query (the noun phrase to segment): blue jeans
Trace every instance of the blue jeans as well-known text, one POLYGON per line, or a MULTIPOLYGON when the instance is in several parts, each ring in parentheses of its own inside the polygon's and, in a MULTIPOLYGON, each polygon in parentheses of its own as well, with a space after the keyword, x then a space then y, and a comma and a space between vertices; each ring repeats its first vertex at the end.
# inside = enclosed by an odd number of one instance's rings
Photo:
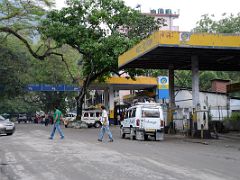
POLYGON ((106 132, 107 132, 110 140, 112 140, 113 139, 112 134, 110 131, 109 126, 102 126, 99 134, 99 138, 97 139, 102 140, 105 133, 106 132))
POLYGON ((52 138, 53 138, 56 130, 57 129, 62 139, 63 137, 64 139, 64 135, 61 129, 60 124, 56 123, 55 123, 53 127, 52 132, 50 136, 52 138))

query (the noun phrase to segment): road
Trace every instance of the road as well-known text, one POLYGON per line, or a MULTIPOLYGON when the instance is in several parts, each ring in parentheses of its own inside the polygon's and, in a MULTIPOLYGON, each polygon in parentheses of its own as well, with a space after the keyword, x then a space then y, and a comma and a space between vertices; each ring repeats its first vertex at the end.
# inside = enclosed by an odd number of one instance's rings
POLYGON ((114 143, 108 142, 106 134, 103 142, 97 142, 97 136, 99 129, 92 128, 88 129, 63 129, 66 138, 62 141, 57 133, 53 141, 48 139, 52 126, 46 127, 36 124, 17 124, 16 133, 12 136, 0 136, 0 180, 98 180, 106 180, 110 179, 123 180, 144 180, 148 179, 155 180, 183 180, 187 179, 196 180, 235 180, 239 180, 240 160, 240 142, 227 140, 208 140, 208 145, 178 136, 167 136, 164 141, 158 142, 152 140, 146 141, 132 141, 129 139, 120 139, 118 127, 111 127, 114 138, 114 143))

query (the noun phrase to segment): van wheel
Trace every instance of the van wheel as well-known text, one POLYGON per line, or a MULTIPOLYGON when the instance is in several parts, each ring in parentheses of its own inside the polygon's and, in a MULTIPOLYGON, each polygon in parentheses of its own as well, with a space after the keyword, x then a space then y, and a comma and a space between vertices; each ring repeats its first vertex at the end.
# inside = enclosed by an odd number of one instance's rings
POLYGON ((136 135, 133 128, 130 128, 130 138, 131 140, 135 140, 136 139, 136 135))
POLYGON ((144 139, 145 141, 148 140, 148 135, 146 134, 144 134, 144 139))
POLYGON ((99 128, 101 125, 101 123, 100 122, 96 122, 94 125, 95 128, 99 128))
POLYGON ((9 136, 13 134, 14 133, 6 133, 8 137, 9 136))
POLYGON ((125 134, 123 128, 120 128, 120 135, 122 139, 125 138, 125 134))

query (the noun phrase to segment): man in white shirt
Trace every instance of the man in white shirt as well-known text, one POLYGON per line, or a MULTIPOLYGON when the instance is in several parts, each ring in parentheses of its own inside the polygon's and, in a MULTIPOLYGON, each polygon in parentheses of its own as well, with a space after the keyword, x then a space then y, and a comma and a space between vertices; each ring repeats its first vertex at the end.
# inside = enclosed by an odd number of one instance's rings
POLYGON ((109 141, 109 142, 113 142, 113 139, 111 131, 110 133, 109 124, 108 116, 105 106, 101 106, 102 111, 102 115, 101 119, 102 125, 99 135, 98 141, 102 142, 103 137, 105 133, 106 132, 107 132, 110 140, 109 141))

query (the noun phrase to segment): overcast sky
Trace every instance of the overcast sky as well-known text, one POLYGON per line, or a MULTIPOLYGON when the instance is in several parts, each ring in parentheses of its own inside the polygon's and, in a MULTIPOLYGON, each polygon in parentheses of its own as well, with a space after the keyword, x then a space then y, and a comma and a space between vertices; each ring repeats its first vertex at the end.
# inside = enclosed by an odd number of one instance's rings
MULTIPOLYGON (((174 12, 179 10, 180 14, 179 19, 174 21, 174 25, 178 26, 180 27, 180 31, 189 31, 195 27, 196 26, 196 22, 201 19, 201 15, 206 14, 213 14, 217 17, 215 18, 217 19, 221 18, 223 13, 228 13, 228 14, 232 13, 235 15, 240 12, 240 0, 124 0, 126 4, 127 5, 133 8, 136 7, 137 4, 141 4, 141 8, 142 12, 149 12, 151 8, 152 9, 164 8, 165 9, 170 9, 174 12)), ((56 0, 57 6, 61 8, 64 4, 64 0, 56 0)))

